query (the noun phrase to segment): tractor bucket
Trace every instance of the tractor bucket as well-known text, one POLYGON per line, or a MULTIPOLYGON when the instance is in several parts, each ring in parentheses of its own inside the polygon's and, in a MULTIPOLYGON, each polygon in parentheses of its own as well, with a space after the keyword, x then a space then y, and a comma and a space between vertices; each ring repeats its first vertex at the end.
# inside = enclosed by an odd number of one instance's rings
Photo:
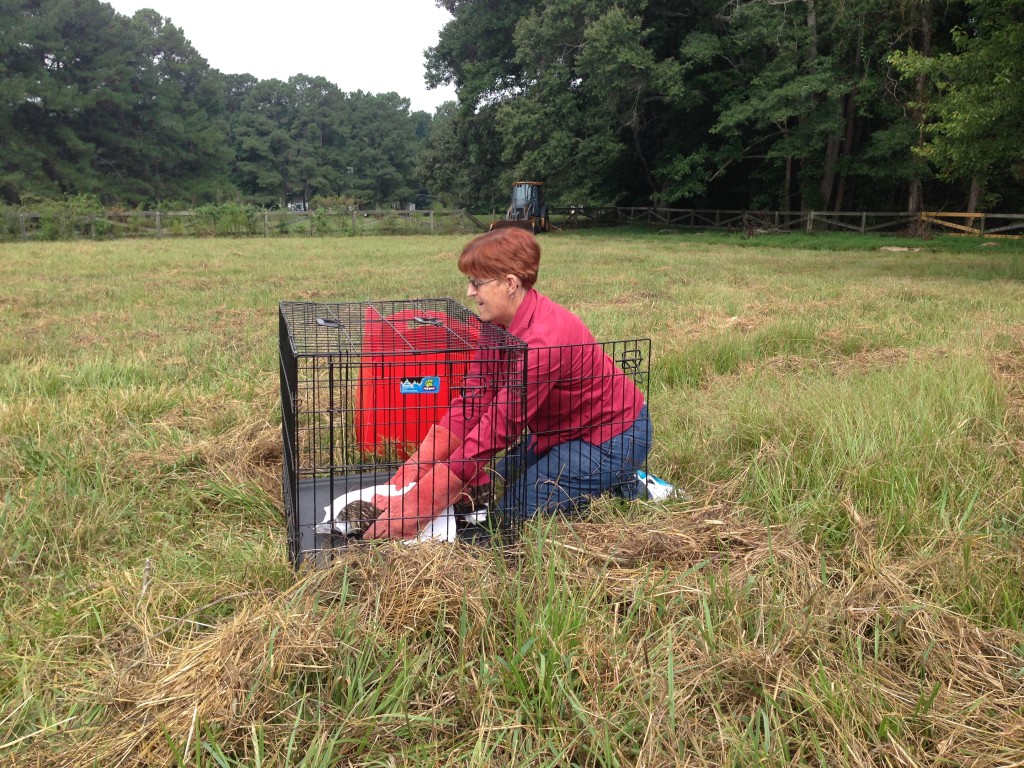
POLYGON ((495 220, 490 223, 489 232, 498 229, 513 227, 526 230, 532 233, 536 232, 534 220, 506 220, 495 220))

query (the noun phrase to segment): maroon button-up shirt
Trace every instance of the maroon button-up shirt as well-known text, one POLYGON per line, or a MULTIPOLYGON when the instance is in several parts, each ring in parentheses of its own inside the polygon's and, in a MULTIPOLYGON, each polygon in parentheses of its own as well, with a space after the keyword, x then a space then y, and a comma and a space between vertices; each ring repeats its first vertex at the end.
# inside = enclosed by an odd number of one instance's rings
POLYGON ((522 396, 522 381, 516 381, 516 368, 507 358, 487 350, 485 338, 467 373, 462 395, 455 397, 440 424, 463 441, 448 460, 450 470, 463 481, 471 481, 491 458, 514 443, 526 426, 534 437, 533 449, 540 455, 559 443, 581 439, 596 446, 626 431, 635 421, 644 403, 642 393, 602 349, 584 323, 570 311, 532 289, 526 295, 507 331, 527 344, 525 403, 522 396))

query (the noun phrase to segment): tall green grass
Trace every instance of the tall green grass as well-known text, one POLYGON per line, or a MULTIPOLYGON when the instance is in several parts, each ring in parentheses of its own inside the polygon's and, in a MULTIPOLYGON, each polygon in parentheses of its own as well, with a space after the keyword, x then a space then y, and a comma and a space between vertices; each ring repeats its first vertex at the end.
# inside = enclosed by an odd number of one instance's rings
POLYGON ((1024 307, 1020 244, 932 240, 919 252, 880 252, 876 240, 845 238, 822 251, 800 236, 737 239, 614 232, 545 236, 540 288, 581 315, 601 339, 652 337, 653 469, 689 494, 659 505, 600 502, 591 521, 539 521, 512 551, 365 551, 329 573, 298 577, 287 567, 281 514, 276 306, 280 300, 347 301, 461 295, 465 281, 453 266, 464 237, 17 244, 0 246, 0 582, 0 760, 16 764, 109 764, 112 734, 133 738, 134 764, 209 765, 838 765, 967 762, 993 766, 1023 759, 1018 688, 1024 661, 1024 535, 1024 307))

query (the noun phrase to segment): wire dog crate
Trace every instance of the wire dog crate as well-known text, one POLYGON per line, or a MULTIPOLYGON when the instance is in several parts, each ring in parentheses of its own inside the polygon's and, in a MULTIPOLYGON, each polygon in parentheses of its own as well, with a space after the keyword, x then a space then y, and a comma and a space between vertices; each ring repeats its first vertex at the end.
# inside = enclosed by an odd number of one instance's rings
MULTIPOLYGON (((517 440, 516 425, 527 419, 527 366, 554 354, 569 374, 556 381, 533 383, 561 387, 572 407, 576 391, 596 385, 590 362, 598 350, 610 356, 616 367, 600 385, 612 402, 624 389, 628 378, 648 397, 651 340, 643 339, 527 350, 525 344, 495 325, 483 322, 454 299, 328 303, 281 302, 279 327, 283 457, 283 494, 287 524, 289 557, 293 565, 329 563, 335 549, 347 546, 373 523, 380 511, 367 502, 376 494, 389 495, 388 482, 405 462, 416 467, 418 445, 450 409, 466 422, 475 423, 487 411, 487 428, 517 440)), ((453 504, 434 520, 420 522, 418 538, 513 541, 523 515, 518 501, 526 498, 526 455, 516 446, 505 445, 453 504)), ((573 428, 572 419, 554 429, 533 418, 530 433, 556 442, 573 437, 557 431, 573 428)), ((636 481, 624 476, 622 485, 636 481)), ((626 487, 620 495, 633 496, 626 487)))
MULTIPOLYGON (((283 456, 283 489, 290 560, 297 567, 310 556, 317 562, 329 561, 332 549, 346 545, 373 523, 378 511, 367 503, 375 491, 383 491, 398 468, 411 457, 432 426, 439 421, 453 402, 468 419, 489 404, 501 403, 505 413, 520 414, 525 406, 525 345, 498 327, 480 320, 452 298, 330 304, 281 302, 279 326, 283 456)), ((473 481, 468 492, 420 533, 423 538, 475 538, 497 535, 511 539, 517 521, 510 511, 498 515, 494 502, 505 486, 485 472, 473 481)))

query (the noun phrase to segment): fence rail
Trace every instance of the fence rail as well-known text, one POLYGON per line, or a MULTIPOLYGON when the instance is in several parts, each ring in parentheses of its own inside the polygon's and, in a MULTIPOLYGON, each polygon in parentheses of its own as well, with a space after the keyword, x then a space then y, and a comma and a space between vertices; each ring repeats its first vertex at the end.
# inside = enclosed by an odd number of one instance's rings
MULTIPOLYGON (((107 238, 338 236, 381 234, 440 233, 453 234, 485 230, 496 215, 478 217, 463 209, 427 211, 376 210, 326 211, 263 211, 258 209, 214 207, 192 211, 109 211, 101 213, 40 212, 0 209, 0 240, 107 238)), ((915 235, 935 231, 982 237, 1024 237, 1024 214, 965 213, 928 211, 917 214, 890 212, 769 211, 729 209, 684 209, 643 207, 577 206, 549 209, 552 224, 556 230, 634 224, 673 229, 742 231, 748 233, 849 231, 863 233, 904 231, 915 235)))
POLYGON ((833 231, 842 230, 863 233, 908 229, 915 232, 923 232, 934 229, 978 236, 1024 236, 1024 214, 924 212, 917 213, 895 212, 758 211, 754 210, 718 210, 639 208, 616 208, 619 223, 632 223, 643 222, 648 224, 695 229, 723 229, 749 231, 833 231))
POLYGON ((82 213, 26 211, 0 211, 0 240, 100 238, 147 238, 221 236, 250 237, 305 236, 463 232, 474 223, 472 216, 462 209, 417 211, 390 210, 314 211, 263 210, 237 208, 227 209, 165 212, 161 211, 108 211, 100 213, 82 213))

